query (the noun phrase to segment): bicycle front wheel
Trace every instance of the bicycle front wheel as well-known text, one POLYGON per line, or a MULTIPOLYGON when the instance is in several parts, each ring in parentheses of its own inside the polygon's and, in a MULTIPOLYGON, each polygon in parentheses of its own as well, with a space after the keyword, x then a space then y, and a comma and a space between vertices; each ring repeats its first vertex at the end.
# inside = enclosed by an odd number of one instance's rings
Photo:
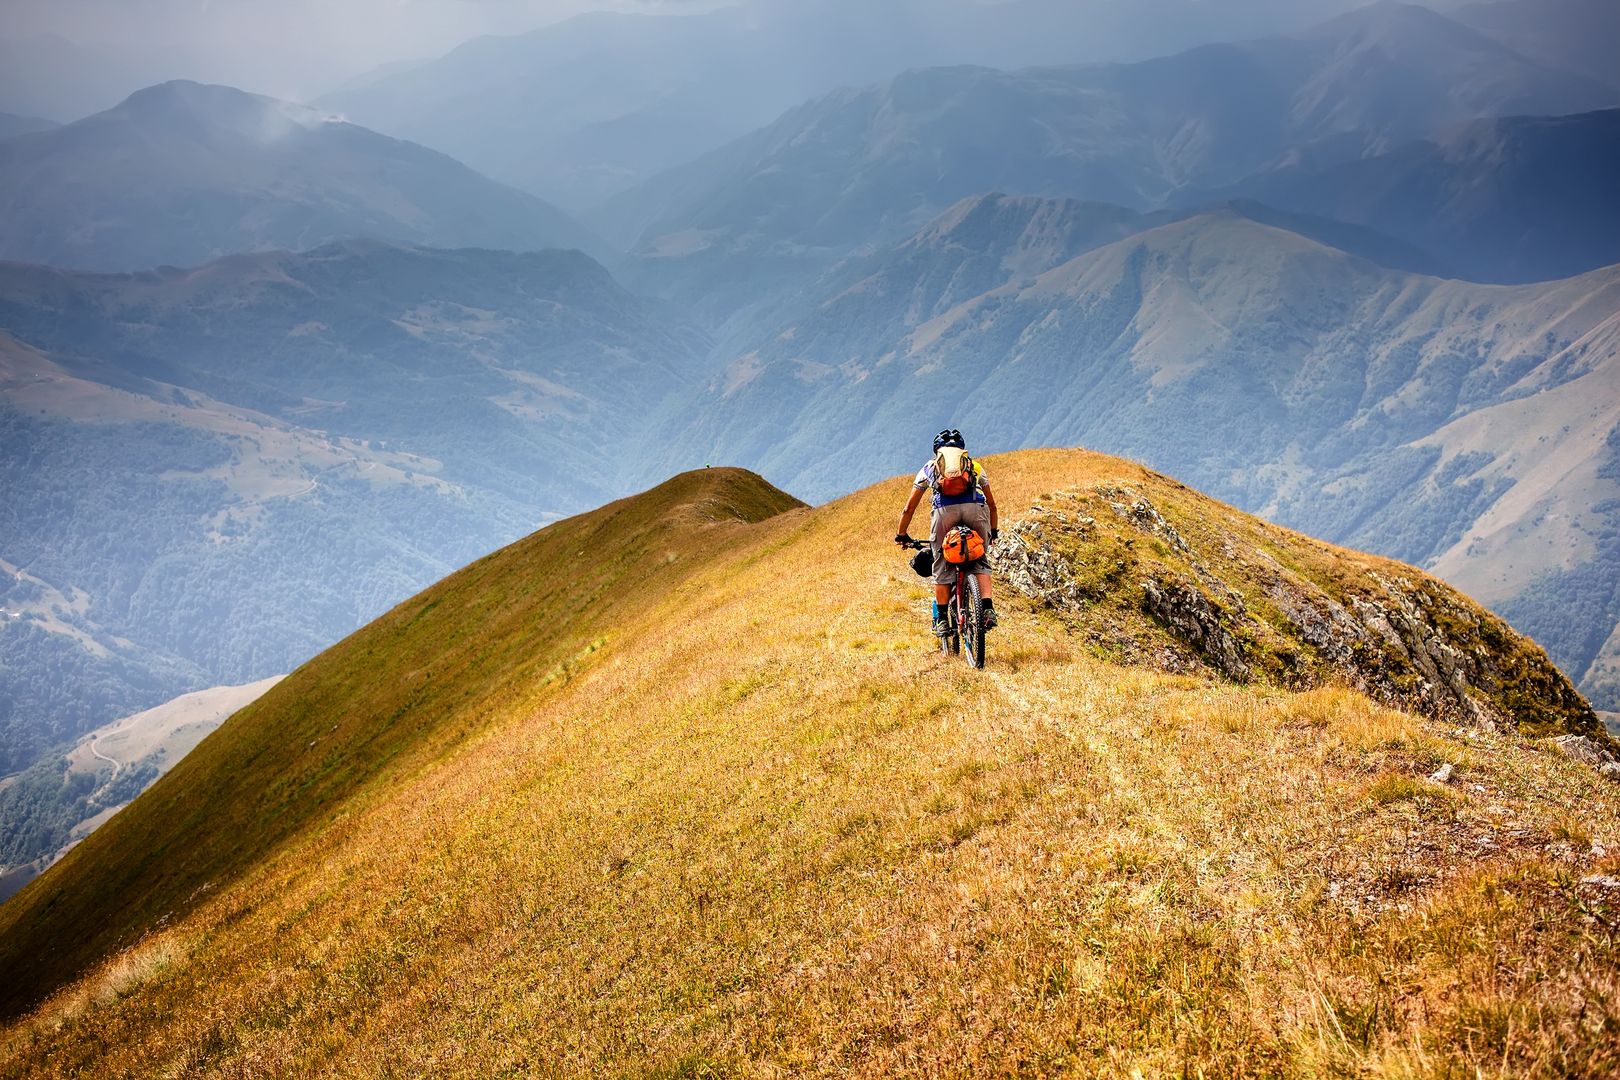
POLYGON ((973 668, 982 669, 985 665, 985 646, 984 613, 980 584, 976 575, 969 575, 967 579, 961 628, 962 632, 962 642, 968 661, 973 668))

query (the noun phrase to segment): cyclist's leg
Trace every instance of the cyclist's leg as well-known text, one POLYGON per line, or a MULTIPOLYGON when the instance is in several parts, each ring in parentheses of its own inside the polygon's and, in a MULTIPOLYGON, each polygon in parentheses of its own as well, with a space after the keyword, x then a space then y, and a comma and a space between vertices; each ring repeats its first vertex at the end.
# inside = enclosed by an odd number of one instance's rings
POLYGON ((943 557, 943 538, 945 530, 941 523, 941 509, 936 507, 931 510, 930 524, 933 577, 936 604, 942 608, 950 600, 950 586, 942 577, 942 569, 947 565, 943 557))
POLYGON ((932 614, 932 628, 934 633, 941 634, 945 632, 948 620, 945 613, 950 602, 950 586, 941 581, 942 569, 945 565, 942 542, 944 531, 941 525, 941 508, 935 507, 931 509, 930 522, 932 562, 934 589, 934 602, 932 614))

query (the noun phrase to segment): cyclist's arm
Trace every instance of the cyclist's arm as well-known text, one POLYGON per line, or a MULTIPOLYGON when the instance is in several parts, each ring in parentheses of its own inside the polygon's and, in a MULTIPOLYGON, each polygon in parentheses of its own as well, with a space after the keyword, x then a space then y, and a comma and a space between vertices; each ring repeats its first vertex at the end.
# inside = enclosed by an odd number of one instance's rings
POLYGON ((913 487, 909 498, 902 515, 897 532, 898 536, 908 535, 910 525, 915 512, 924 494, 926 489, 913 487))
POLYGON ((985 486, 983 490, 990 519, 991 529, 995 530, 999 528, 998 514, 997 505, 993 493, 989 487, 985 486))

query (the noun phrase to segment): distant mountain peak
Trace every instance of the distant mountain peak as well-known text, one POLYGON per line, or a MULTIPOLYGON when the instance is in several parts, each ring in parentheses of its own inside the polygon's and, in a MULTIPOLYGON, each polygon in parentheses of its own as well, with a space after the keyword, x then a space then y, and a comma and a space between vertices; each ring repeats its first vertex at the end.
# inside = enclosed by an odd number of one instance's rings
POLYGON ((1301 37, 1340 37, 1360 32, 1371 35, 1408 34, 1415 30, 1425 30, 1429 32, 1461 33, 1493 45, 1490 40, 1450 18, 1428 7, 1399 0, 1377 0, 1371 4, 1323 21, 1294 36, 1301 37))
POLYGON ((0 226, 0 257, 84 269, 133 270, 162 265, 193 266, 235 251, 308 250, 344 236, 367 236, 435 247, 505 249, 580 248, 606 259, 613 254, 584 228, 550 204, 486 178, 443 154, 348 123, 323 110, 218 85, 178 79, 144 88, 110 110, 26 139, 0 142, 0 200, 12 209, 0 226))
POLYGON ((172 109, 178 107, 193 108, 227 102, 236 104, 267 103, 270 99, 225 85, 203 83, 191 80, 178 79, 152 85, 136 91, 117 107, 115 111, 151 111, 172 109))
POLYGON ((255 94, 229 86, 184 80, 172 80, 137 91, 110 112, 114 115, 150 122, 167 122, 199 119, 227 127, 262 124, 267 120, 313 130, 326 123, 341 122, 339 118, 304 105, 255 94))
POLYGON ((1438 69, 1467 57, 1473 65, 1499 63, 1515 69, 1540 71, 1546 75, 1555 75, 1591 95, 1602 95, 1602 83, 1517 50, 1513 42, 1495 38, 1462 21, 1428 7, 1392 0, 1382 0, 1327 20, 1293 36, 1299 41, 1329 46, 1340 59, 1377 53, 1383 61, 1410 64, 1414 72, 1422 72, 1426 64, 1438 69))
MULTIPOLYGON (((1140 63, 1075 65, 1008 72, 958 65, 908 72, 880 85, 832 93, 788 111, 769 126, 608 201, 593 212, 602 229, 664 260, 660 275, 682 259, 710 260, 724 250, 726 270, 707 275, 689 298, 728 319, 758 279, 740 264, 745 258, 778 259, 785 253, 824 263, 911 235, 948 208, 954 214, 925 239, 938 239, 973 223, 995 203, 957 201, 995 190, 1087 199, 1145 210, 1223 190, 1297 153, 1329 165, 1368 156, 1483 116, 1572 114, 1611 104, 1615 93, 1595 81, 1524 57, 1473 29, 1417 5, 1384 2, 1296 33, 1201 49, 1140 63)), ((688 300, 681 283, 669 295, 688 300)))
MULTIPOLYGON (((1104 249, 1083 255, 1076 261, 1086 265, 1109 258, 1109 251, 1127 252, 1146 251, 1169 256, 1177 274, 1194 273, 1184 262, 1196 265, 1196 275, 1200 280, 1217 281, 1212 266, 1247 267, 1254 263, 1256 254, 1262 252, 1271 260, 1289 260, 1304 255, 1317 255, 1329 260, 1349 260, 1355 257, 1316 239, 1258 219, 1244 212, 1238 205, 1219 205, 1151 227, 1104 249)), ((1065 268, 1058 268, 1053 274, 1069 274, 1065 268)))

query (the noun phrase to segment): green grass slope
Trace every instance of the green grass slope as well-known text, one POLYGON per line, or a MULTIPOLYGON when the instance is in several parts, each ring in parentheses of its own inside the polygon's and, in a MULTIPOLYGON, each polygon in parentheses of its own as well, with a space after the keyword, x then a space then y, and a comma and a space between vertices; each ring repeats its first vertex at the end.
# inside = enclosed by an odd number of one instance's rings
MULTIPOLYGON (((604 1075, 608 1076, 957 1075, 1600 1075, 1620 1068, 1620 786, 1554 752, 1536 728, 1465 726, 1419 701, 1399 712, 1320 671, 1292 686, 1258 658, 1245 681, 1195 668, 1165 672, 1159 654, 1194 655, 1120 608, 1121 626, 1157 650, 1115 655, 1076 611, 1003 583, 1004 622, 982 674, 929 648, 921 585, 886 539, 907 487, 900 479, 810 511, 747 474, 714 469, 548 529, 459 573, 318 658, 207 740, 181 767, 0 911, 0 970, 11 1020, 0 1037, 0 1075, 604 1075)), ((1094 455, 1053 450, 991 461, 1008 522, 1050 517, 1057 493, 1130 489, 1151 502, 1205 560, 1201 515, 1233 513, 1137 466, 1094 455)), ((1237 556, 1263 547, 1310 578, 1330 563, 1344 593, 1415 570, 1329 548, 1237 516, 1221 524, 1237 556)), ((1251 639, 1275 656, 1282 624, 1256 606, 1251 639)), ((1059 552, 1072 568, 1117 553, 1075 545, 1059 552)), ((1533 667, 1540 650, 1509 636, 1498 647, 1533 667)), ((1155 550, 1162 574, 1189 564, 1155 550)))

